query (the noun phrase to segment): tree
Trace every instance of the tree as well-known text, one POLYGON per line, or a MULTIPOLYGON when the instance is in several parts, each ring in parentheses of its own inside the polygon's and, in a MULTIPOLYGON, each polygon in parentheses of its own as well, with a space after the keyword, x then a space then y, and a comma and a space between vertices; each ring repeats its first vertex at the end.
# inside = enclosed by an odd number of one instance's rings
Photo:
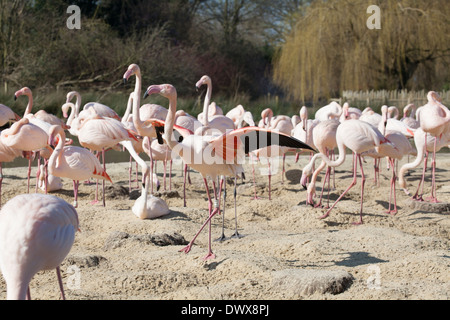
POLYGON ((394 89, 429 89, 443 84, 444 79, 448 77, 448 72, 442 73, 442 66, 448 66, 450 62, 450 8, 446 0, 387 0, 383 1, 351 0, 314 1, 298 19, 294 28, 279 51, 275 63, 274 81, 284 88, 292 97, 303 100, 338 95, 343 90, 394 89), (371 15, 367 13, 367 8, 376 2, 381 11, 381 29, 369 29, 366 24, 371 15))

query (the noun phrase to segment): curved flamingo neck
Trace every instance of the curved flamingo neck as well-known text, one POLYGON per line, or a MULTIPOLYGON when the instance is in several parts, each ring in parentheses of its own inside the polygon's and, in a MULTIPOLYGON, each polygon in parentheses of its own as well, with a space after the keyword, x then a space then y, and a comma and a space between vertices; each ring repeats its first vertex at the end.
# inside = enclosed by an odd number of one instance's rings
POLYGON ((166 117, 165 126, 165 131, 164 136, 165 140, 169 147, 169 148, 173 150, 178 144, 178 142, 173 139, 172 138, 173 132, 173 128, 175 123, 175 119, 177 104, 177 98, 176 94, 174 94, 168 97, 169 101, 169 105, 168 112, 166 117))
POLYGON ((205 84, 207 84, 207 91, 205 97, 203 109, 203 124, 204 126, 208 126, 209 124, 209 106, 212 94, 212 85, 210 81, 209 81, 205 84))
POLYGON ((28 103, 24 113, 24 117, 29 114, 31 113, 33 105, 33 96, 31 92, 27 92, 29 93, 26 93, 26 95, 28 98, 28 103))
POLYGON ((124 123, 128 121, 129 116, 131 112, 132 106, 134 101, 133 97, 133 93, 130 93, 130 95, 127 103, 127 107, 125 112, 122 118, 122 123, 124 123))
POLYGON ((140 114, 139 110, 140 104, 141 86, 142 80, 141 74, 139 70, 135 71, 136 80, 134 93, 134 97, 132 97, 132 106, 133 122, 137 130, 141 130, 143 127, 143 122, 141 121, 140 114))
POLYGON ((50 157, 48 166, 52 168, 52 170, 57 172, 61 170, 61 167, 63 167, 67 165, 65 157, 63 157, 63 150, 66 137, 64 131, 60 126, 55 133, 55 137, 59 135, 60 140, 59 140, 57 145, 52 154, 50 157))

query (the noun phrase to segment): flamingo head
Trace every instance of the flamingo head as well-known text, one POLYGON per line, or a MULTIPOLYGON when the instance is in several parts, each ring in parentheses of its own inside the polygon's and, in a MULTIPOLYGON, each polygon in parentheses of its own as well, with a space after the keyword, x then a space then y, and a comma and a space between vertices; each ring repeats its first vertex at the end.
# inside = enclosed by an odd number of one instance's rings
POLYGON ((123 80, 125 84, 131 76, 134 75, 140 74, 140 69, 138 65, 136 64, 131 64, 128 68, 124 75, 123 76, 123 80))
POLYGON ((271 119, 273 116, 273 112, 270 108, 266 108, 268 109, 263 110, 261 114, 261 118, 263 119, 264 123, 264 125, 268 125, 269 124, 271 119), (266 121, 267 118, 267 123, 266 121))
POLYGON ((69 102, 70 103, 67 103, 63 104, 61 108, 63 113, 63 117, 66 118, 68 118, 68 114, 69 108, 74 108, 74 104, 69 102))
POLYGON ((200 80, 196 83, 196 87, 198 90, 201 86, 207 84, 205 85, 211 84, 211 78, 209 76, 205 75, 203 76, 202 76, 200 80))
POLYGON ((153 85, 149 86, 144 95, 144 99, 149 96, 153 94, 159 94, 164 97, 169 98, 177 95, 176 90, 174 86, 169 84, 163 84, 161 85, 153 85))
POLYGON ((25 87, 15 92, 14 100, 15 100, 20 96, 24 95, 31 96, 31 90, 27 87, 25 87))

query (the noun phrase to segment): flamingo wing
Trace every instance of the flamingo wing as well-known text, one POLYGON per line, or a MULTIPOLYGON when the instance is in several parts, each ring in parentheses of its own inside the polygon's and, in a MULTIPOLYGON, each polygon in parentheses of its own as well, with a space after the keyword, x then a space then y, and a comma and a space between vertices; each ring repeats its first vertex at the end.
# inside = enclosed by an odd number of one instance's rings
MULTIPOLYGON (((163 144, 162 135, 164 132, 165 121, 157 119, 149 119, 144 122, 145 125, 150 125, 154 126, 159 144, 163 144)), ((185 138, 190 135, 191 135, 195 134, 190 130, 185 128, 174 124, 174 130, 175 138, 178 142, 182 142, 184 138, 185 138)))
POLYGON ((270 146, 275 145, 282 147, 286 147, 294 149, 307 149, 316 152, 314 149, 305 143, 295 138, 285 134, 262 128, 256 127, 246 127, 234 130, 224 134, 215 139, 210 142, 216 154, 227 160, 231 155, 233 158, 241 156, 242 152, 246 154, 259 149, 270 146))

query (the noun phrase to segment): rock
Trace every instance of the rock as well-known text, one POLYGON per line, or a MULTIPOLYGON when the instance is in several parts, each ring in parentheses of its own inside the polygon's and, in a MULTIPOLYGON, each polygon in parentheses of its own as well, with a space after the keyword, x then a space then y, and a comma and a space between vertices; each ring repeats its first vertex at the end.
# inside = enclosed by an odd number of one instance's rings
POLYGON ((352 275, 347 272, 338 270, 337 271, 321 270, 307 270, 288 269, 274 272, 273 285, 274 289, 285 291, 290 291, 293 295, 304 296, 308 296, 315 293, 324 294, 326 293, 337 294, 341 293, 351 286, 354 279, 352 275))
POLYGON ((121 185, 113 184, 114 185, 105 187, 105 198, 108 199, 120 199, 118 200, 125 199, 129 199, 129 190, 121 185))
POLYGON ((436 203, 424 201, 417 201, 412 199, 408 199, 405 203, 406 205, 412 209, 426 212, 443 213, 450 213, 450 203, 436 203))
POLYGON ((71 256, 67 257, 66 262, 67 264, 72 265, 76 265, 81 268, 85 267, 89 268, 90 267, 95 267, 99 265, 102 261, 106 261, 107 259, 101 256, 95 255, 92 255, 88 256, 71 256))
POLYGON ((159 246, 180 245, 184 245, 188 244, 188 243, 183 236, 177 233, 169 234, 147 235, 131 235, 127 233, 118 231, 113 231, 105 242, 104 249, 105 250, 113 249, 121 246, 128 241, 137 241, 146 244, 153 244, 159 246))

